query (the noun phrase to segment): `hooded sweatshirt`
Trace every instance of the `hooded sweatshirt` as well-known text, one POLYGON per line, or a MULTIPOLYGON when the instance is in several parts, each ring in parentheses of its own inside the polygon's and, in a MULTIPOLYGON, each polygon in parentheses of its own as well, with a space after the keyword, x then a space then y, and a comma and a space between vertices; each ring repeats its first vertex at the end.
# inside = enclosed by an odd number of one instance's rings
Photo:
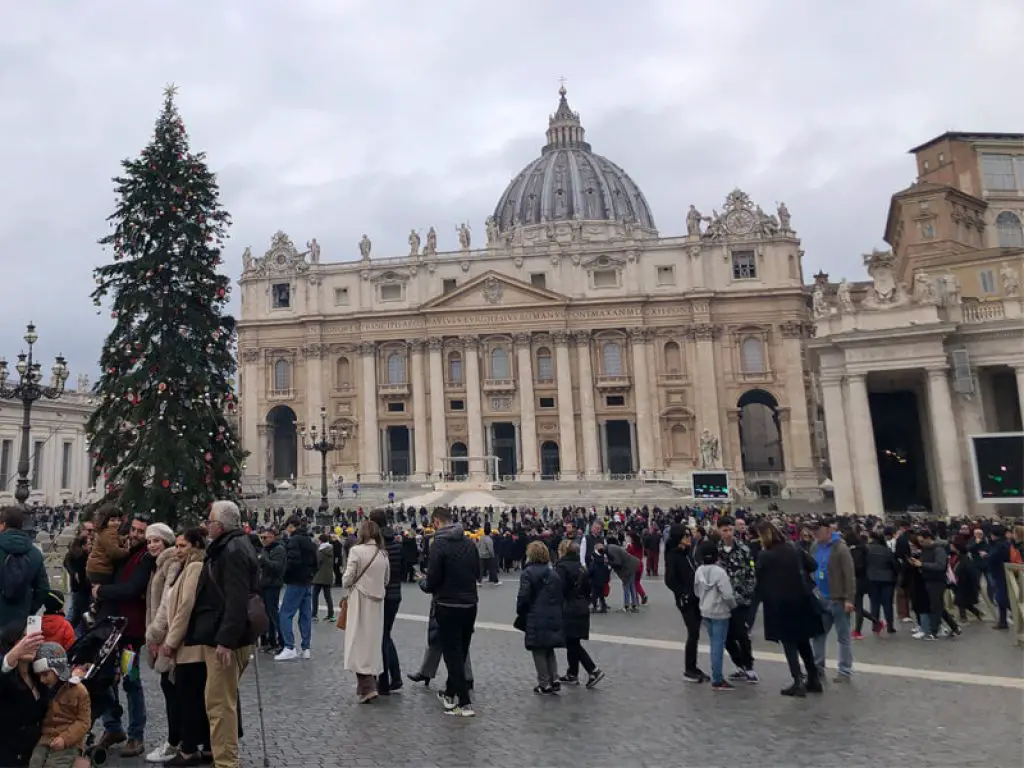
POLYGON ((0 533, 0 628, 11 623, 25 620, 30 614, 35 614, 43 604, 49 589, 49 583, 41 551, 35 547, 28 533, 19 529, 8 529, 0 533), (19 583, 5 584, 4 580, 8 577, 20 579, 19 583), (6 562, 9 557, 11 562, 6 562))
POLYGON ((694 592, 698 598, 701 616, 708 619, 729 619, 733 608, 738 604, 728 575, 724 568, 717 564, 710 565, 701 565, 696 571, 694 583, 694 592))

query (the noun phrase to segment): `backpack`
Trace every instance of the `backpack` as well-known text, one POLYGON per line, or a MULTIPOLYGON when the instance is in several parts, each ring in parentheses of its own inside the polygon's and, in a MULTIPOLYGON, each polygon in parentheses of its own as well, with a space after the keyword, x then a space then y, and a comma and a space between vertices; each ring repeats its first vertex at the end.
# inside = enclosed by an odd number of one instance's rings
POLYGON ((33 580, 32 565, 27 553, 7 554, 0 565, 0 596, 6 602, 10 603, 22 601, 28 593, 33 580))

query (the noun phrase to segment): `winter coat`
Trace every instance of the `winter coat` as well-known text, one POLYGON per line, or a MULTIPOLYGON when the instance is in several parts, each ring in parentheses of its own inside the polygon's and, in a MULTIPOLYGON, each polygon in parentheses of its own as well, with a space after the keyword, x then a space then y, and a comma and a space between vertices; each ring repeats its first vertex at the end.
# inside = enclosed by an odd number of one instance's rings
POLYGON ((935 541, 930 547, 922 547, 920 558, 921 564, 920 569, 922 581, 926 584, 940 584, 945 587, 947 580, 947 574, 948 554, 945 542, 935 541))
POLYGON ((283 579, 284 585, 310 586, 318 567, 317 546, 312 540, 308 532, 304 529, 296 529, 287 539, 285 544, 286 564, 283 579))
POLYGON ((563 617, 563 587, 561 579, 556 571, 547 564, 539 563, 530 563, 524 570, 520 578, 520 585, 516 603, 517 625, 523 628, 525 634, 524 641, 527 650, 543 650, 565 647, 565 636, 563 617))
POLYGON ((681 549, 675 547, 666 550, 665 561, 665 581, 666 585, 674 595, 677 606, 680 610, 688 610, 697 607, 697 601, 694 591, 694 583, 697 566, 694 560, 691 548, 681 549))
POLYGON ((201 645, 187 644, 185 640, 191 617, 194 608, 200 575, 202 571, 204 553, 197 549, 166 596, 167 629, 165 637, 160 641, 158 635, 153 635, 152 642, 158 641, 172 649, 172 665, 179 665, 193 663, 200 663, 204 661, 203 649, 201 645))
POLYGON ((146 605, 146 625, 147 629, 154 621, 163 598, 170 585, 177 577, 182 567, 182 562, 174 547, 166 549, 157 557, 153 573, 150 578, 147 590, 146 605))
MULTIPOLYGON (((154 616, 147 625, 145 641, 149 645, 161 645, 167 643, 176 606, 181 602, 180 596, 172 598, 176 585, 183 579, 187 566, 196 563, 191 591, 191 598, 194 603, 195 582, 205 555, 205 550, 191 549, 186 551, 185 561, 174 559, 175 567, 171 569, 165 582, 165 586, 158 599, 158 604, 154 616)), ((163 657, 149 660, 151 666, 161 673, 168 671, 175 660, 163 657)), ((180 619, 182 637, 191 612, 192 602, 189 602, 189 614, 180 619)), ((181 636, 176 642, 181 643, 181 636)))
POLYGON ((317 570, 311 582, 315 585, 322 585, 329 586, 333 584, 334 580, 333 568, 334 556, 333 548, 330 542, 324 542, 319 544, 317 552, 317 570))
POLYGON ((728 574, 738 605, 750 605, 753 600, 756 583, 753 558, 747 545, 738 540, 734 540, 733 546, 728 549, 720 542, 718 547, 720 556, 719 564, 728 574))
POLYGON ((82 683, 60 683, 44 718, 39 743, 48 746, 51 740, 58 737, 63 738, 66 749, 83 748, 86 735, 91 729, 93 721, 89 694, 82 683))
POLYGON ((385 598, 389 601, 400 602, 402 598, 403 552, 403 543, 401 535, 397 533, 390 527, 385 527, 381 532, 389 562, 389 578, 385 598))
POLYGON ((280 541, 275 541, 268 546, 262 548, 258 553, 259 575, 260 589, 280 588, 283 584, 286 565, 286 548, 280 541))
POLYGON ((555 570, 563 584, 563 625, 565 637, 584 640, 589 638, 590 618, 589 604, 591 589, 589 575, 580 561, 578 553, 568 553, 555 565, 555 570))
POLYGON ((86 564, 88 555, 85 551, 81 542, 76 540, 71 545, 64 559, 64 567, 68 574, 69 593, 91 599, 91 586, 86 575, 86 564))
POLYGON ((49 589, 49 582, 41 551, 35 547, 29 535, 25 531, 11 528, 0 533, 0 627, 6 627, 9 623, 25 621, 29 615, 35 614, 42 605, 49 589), (3 583, 4 561, 9 557, 23 557, 27 558, 24 569, 28 579, 27 588, 22 595, 7 601, 2 594, 3 583))
POLYGON ((488 560, 495 557, 495 548, 492 538, 488 535, 483 535, 477 542, 478 553, 481 560, 488 560))
POLYGON ((355 545, 350 551, 342 584, 348 591, 348 614, 344 640, 344 669, 360 674, 379 675, 383 669, 383 647, 384 599, 389 578, 389 561, 386 550, 379 550, 374 543, 355 545))
POLYGON ((732 611, 738 604, 727 573, 724 568, 717 564, 712 565, 701 565, 697 570, 695 576, 694 592, 699 600, 701 617, 708 619, 730 619, 732 611))
POLYGON ((87 558, 86 567, 87 573, 93 573, 113 575, 115 571, 115 565, 130 556, 132 550, 127 546, 122 544, 118 529, 111 527, 107 527, 98 531, 94 537, 91 549, 87 558))
MULTIPOLYGON (((25 682, 17 668, 4 672, 0 672, 0 722, 2 726, 0 741, 0 766, 13 766, 28 765, 30 754, 38 742, 42 723, 47 711, 47 702, 42 695, 37 697, 25 682)), ((40 686, 36 684, 37 691, 41 694, 40 686)))
POLYGON ((612 544, 605 547, 609 565, 624 584, 634 583, 636 575, 640 572, 643 563, 636 557, 630 554, 622 546, 612 544))
POLYGON ((478 604, 478 591, 477 584, 481 572, 479 556, 475 544, 465 536, 461 525, 456 524, 443 528, 435 533, 429 550, 426 576, 421 586, 424 590, 433 595, 437 604, 448 607, 472 607, 478 604))
POLYGON ((896 584, 899 573, 899 567, 893 552, 886 544, 872 542, 868 545, 866 557, 866 575, 869 582, 883 584, 896 584))
MULTIPOLYGON (((829 600, 836 602, 852 602, 856 594, 856 580, 853 561, 848 547, 838 534, 834 534, 830 546, 827 568, 829 600)), ((810 555, 815 559, 821 545, 816 541, 811 548, 810 555)))
POLYGON ((789 543, 775 545, 768 549, 762 549, 756 565, 756 594, 761 599, 765 640, 773 642, 789 642, 796 643, 823 634, 820 602, 812 590, 812 576, 816 568, 816 563, 805 551, 789 543))
POLYGON ((101 605, 101 613, 103 617, 119 615, 126 618, 127 622, 122 638, 122 645, 140 645, 146 630, 146 597, 151 576, 155 567, 156 560, 148 553, 145 543, 135 545, 128 559, 123 561, 112 584, 99 586, 97 595, 101 605))
POLYGON ((193 645, 224 646, 230 649, 239 649, 251 644, 253 638, 248 619, 248 597, 258 591, 258 565, 255 551, 247 535, 240 528, 222 534, 210 543, 199 580, 195 602, 186 642, 193 645))

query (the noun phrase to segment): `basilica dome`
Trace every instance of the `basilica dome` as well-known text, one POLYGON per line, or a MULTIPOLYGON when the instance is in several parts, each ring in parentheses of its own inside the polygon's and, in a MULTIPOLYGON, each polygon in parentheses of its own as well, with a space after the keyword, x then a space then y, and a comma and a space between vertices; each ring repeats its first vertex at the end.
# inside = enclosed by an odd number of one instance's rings
POLYGON ((540 157, 529 164, 514 178, 500 198, 493 215, 498 231, 510 231, 519 223, 525 227, 553 222, 577 220, 627 222, 642 229, 656 231, 655 223, 647 202, 639 188, 624 170, 606 158, 593 152, 586 138, 578 113, 572 111, 567 103, 566 90, 563 86, 559 90, 560 100, 556 113, 549 118, 547 140, 540 157))

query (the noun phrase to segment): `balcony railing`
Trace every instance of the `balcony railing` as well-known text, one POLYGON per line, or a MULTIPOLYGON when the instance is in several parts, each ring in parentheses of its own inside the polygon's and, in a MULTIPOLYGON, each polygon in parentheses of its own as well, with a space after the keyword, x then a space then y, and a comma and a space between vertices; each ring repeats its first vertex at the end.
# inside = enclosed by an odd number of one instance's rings
POLYGON ((489 378, 483 380, 483 390, 486 392, 514 392, 516 389, 516 383, 515 379, 505 378, 499 379, 489 378))
POLYGON ((982 303, 963 304, 963 319, 965 323, 980 323, 995 320, 1000 320, 1005 318, 1005 310, 1002 302, 982 302, 982 303))
POLYGON ((599 390, 625 390, 630 388, 631 384, 631 377, 623 374, 599 374, 596 378, 596 385, 599 390))

